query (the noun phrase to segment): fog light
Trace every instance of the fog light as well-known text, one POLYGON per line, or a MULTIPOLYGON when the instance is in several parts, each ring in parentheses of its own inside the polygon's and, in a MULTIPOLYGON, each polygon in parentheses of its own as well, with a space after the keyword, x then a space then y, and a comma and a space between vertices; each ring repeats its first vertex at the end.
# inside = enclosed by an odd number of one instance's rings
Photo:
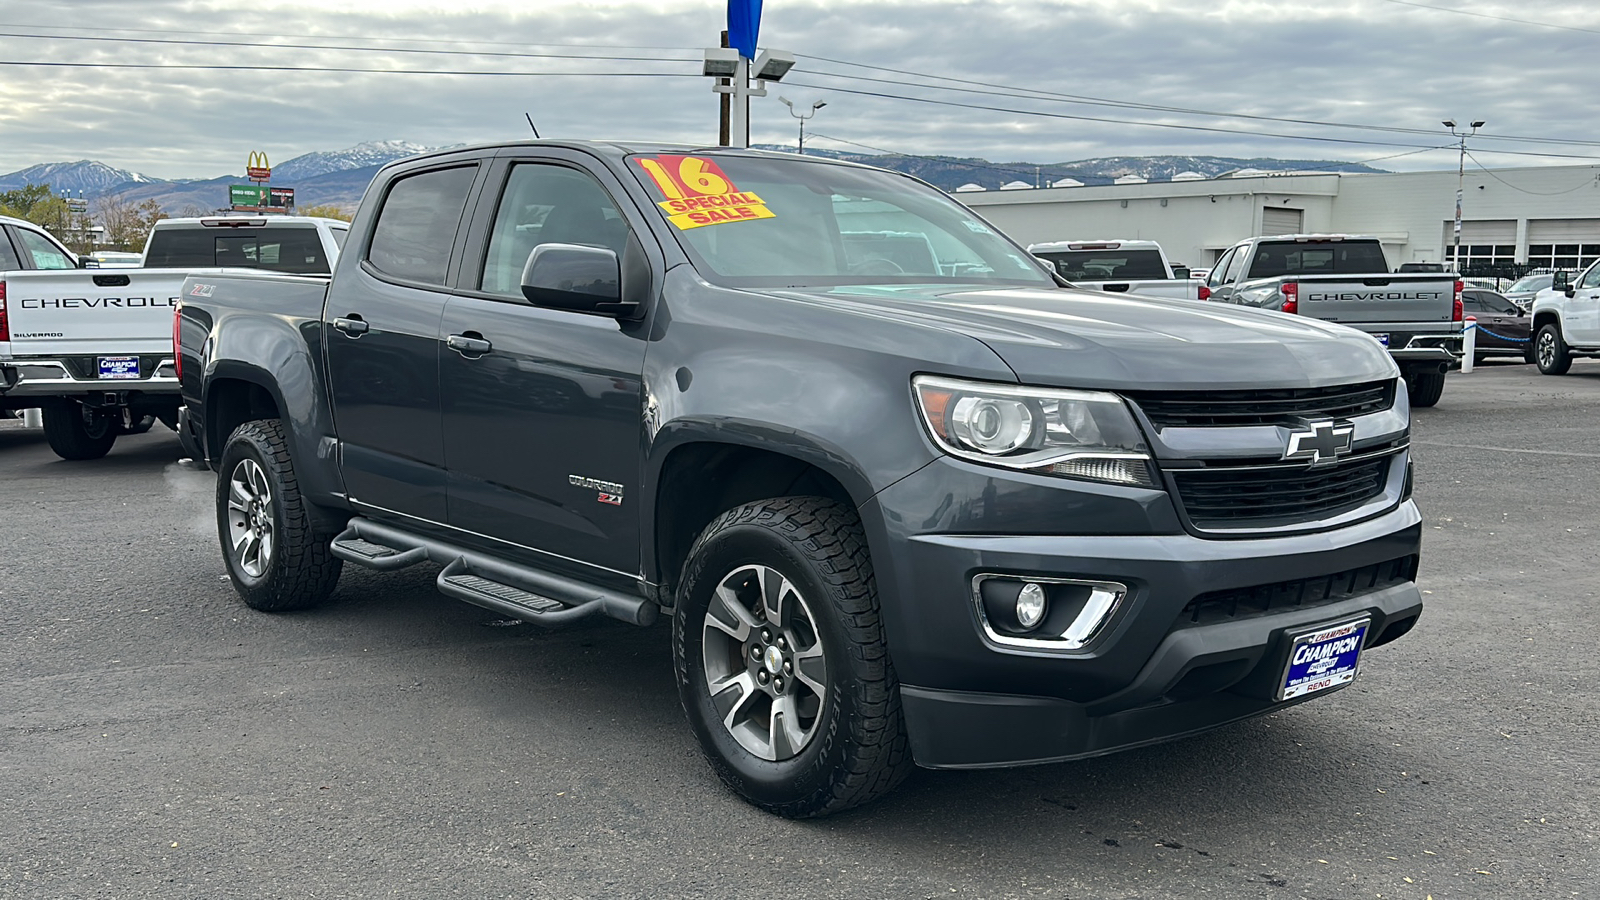
POLYGON ((1018 622, 1024 629, 1031 629, 1039 625, 1044 617, 1046 606, 1046 597, 1044 589, 1036 583, 1028 583, 1021 588, 1016 601, 1016 614, 1018 622))

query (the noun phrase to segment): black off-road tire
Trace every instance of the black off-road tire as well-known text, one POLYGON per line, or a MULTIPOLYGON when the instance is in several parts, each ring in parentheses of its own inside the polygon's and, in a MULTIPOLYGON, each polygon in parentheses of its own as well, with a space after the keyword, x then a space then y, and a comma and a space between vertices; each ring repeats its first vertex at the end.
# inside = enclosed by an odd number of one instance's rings
POLYGON ((1446 374, 1438 371, 1418 371, 1412 370, 1405 375, 1411 406, 1415 408, 1425 408, 1435 406, 1441 398, 1445 386, 1446 374))
POLYGON ((888 656, 865 536, 855 510, 834 501, 813 497, 789 497, 751 503, 726 512, 711 523, 693 545, 679 583, 672 644, 681 703, 711 765, 728 787, 756 806, 782 817, 801 818, 829 815, 868 802, 894 789, 914 767, 904 726, 898 682, 888 656), (746 750, 726 727, 711 698, 704 657, 706 619, 712 595, 727 574, 749 565, 772 567, 805 596, 827 664, 825 695, 811 740, 792 759, 766 760, 746 750))
POLYGON ((216 498, 219 541, 232 584, 246 605, 259 611, 280 612, 310 608, 325 602, 336 588, 343 562, 329 552, 332 536, 315 531, 294 472, 282 423, 277 420, 254 420, 240 425, 227 440, 218 470, 216 498), (272 548, 259 575, 248 572, 231 538, 230 499, 234 475, 249 460, 263 473, 271 494, 267 503, 273 537, 272 548))
POLYGON ((45 405, 41 411, 44 429, 49 446, 62 459, 76 461, 99 459, 107 455, 112 448, 120 431, 120 424, 116 418, 88 412, 84 406, 76 401, 63 400, 45 405))
POLYGON ((1534 356, 1534 363, 1543 375, 1564 375, 1570 370, 1573 358, 1557 324, 1548 322, 1535 333, 1533 350, 1534 356))

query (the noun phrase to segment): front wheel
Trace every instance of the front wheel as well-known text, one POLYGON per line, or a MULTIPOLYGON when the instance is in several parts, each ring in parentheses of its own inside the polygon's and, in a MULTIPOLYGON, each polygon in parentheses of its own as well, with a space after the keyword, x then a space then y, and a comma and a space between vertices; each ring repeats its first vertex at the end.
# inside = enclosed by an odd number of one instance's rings
POLYGON ((229 439, 222 454, 216 494, 218 532, 230 579, 243 601, 253 609, 275 612, 308 608, 324 602, 334 591, 343 563, 330 552, 331 536, 315 532, 294 473, 282 424, 275 419, 244 422, 229 439))
POLYGON ((46 405, 41 412, 48 445, 61 459, 77 461, 100 459, 109 453, 119 433, 119 422, 117 418, 89 408, 76 401, 65 400, 46 405))
POLYGON ((1412 371, 1405 374, 1410 400, 1410 405, 1415 408, 1423 408, 1435 406, 1441 398, 1445 385, 1446 376, 1444 372, 1432 371, 1412 371))
POLYGON ((1562 375, 1568 372, 1572 363, 1572 357, 1556 323, 1548 323, 1540 328, 1535 338, 1534 361, 1539 371, 1546 375, 1562 375))
POLYGON ((860 522, 853 510, 827 499, 801 497, 762 501, 728 511, 706 528, 692 549, 680 583, 673 632, 674 663, 681 700, 711 765, 730 788, 761 809, 790 818, 816 817, 848 809, 888 792, 909 773, 912 763, 900 707, 899 687, 886 651, 872 571, 860 522))

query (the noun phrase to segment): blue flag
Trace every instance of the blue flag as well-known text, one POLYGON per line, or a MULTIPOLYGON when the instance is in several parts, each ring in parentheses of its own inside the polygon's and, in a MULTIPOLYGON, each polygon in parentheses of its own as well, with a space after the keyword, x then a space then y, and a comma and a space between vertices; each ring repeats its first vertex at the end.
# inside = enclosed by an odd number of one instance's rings
POLYGON ((763 0, 728 0, 728 23, 729 45, 739 51, 740 55, 748 59, 754 59, 756 55, 759 27, 763 0))

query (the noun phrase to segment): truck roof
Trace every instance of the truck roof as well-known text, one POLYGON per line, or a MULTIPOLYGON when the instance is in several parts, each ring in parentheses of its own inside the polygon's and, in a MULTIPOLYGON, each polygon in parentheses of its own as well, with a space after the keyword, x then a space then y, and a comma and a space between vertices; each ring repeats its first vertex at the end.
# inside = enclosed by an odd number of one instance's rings
POLYGON ((245 213, 224 213, 207 216, 160 219, 153 227, 164 230, 179 227, 229 227, 234 223, 258 223, 262 226, 272 225, 277 226, 286 225, 300 227, 309 227, 321 223, 343 227, 348 227, 349 223, 343 220, 321 217, 249 214, 245 213))
POLYGON ((618 158, 638 154, 705 154, 732 155, 804 161, 810 163, 826 164, 867 168, 872 167, 848 161, 776 151, 708 145, 644 141, 583 140, 538 139, 531 140, 488 142, 441 149, 391 162, 385 168, 407 162, 434 157, 445 157, 459 153, 523 147, 550 147, 582 150, 603 157, 618 158))
POLYGON ((1351 240, 1380 241, 1376 236, 1371 235, 1336 233, 1298 233, 1290 234, 1256 236, 1240 242, 1281 241, 1338 241, 1351 240))
POLYGON ((1149 240, 1112 238, 1106 239, 1074 240, 1037 243, 1028 245, 1027 249, 1031 252, 1053 252, 1087 250, 1120 249, 1161 250, 1158 242, 1149 240))

